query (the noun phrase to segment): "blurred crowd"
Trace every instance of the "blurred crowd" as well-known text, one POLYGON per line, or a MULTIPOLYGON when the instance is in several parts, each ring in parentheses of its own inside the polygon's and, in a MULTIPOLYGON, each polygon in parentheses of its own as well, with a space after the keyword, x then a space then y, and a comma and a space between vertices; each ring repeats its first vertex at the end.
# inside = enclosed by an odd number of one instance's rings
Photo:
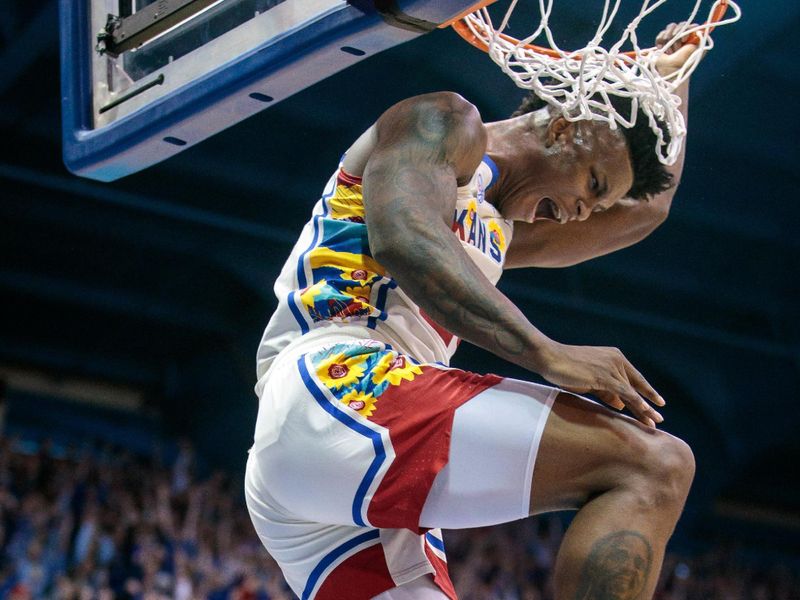
MULTIPOLYGON (((167 464, 157 458, 142 459, 125 452, 97 451, 56 452, 46 443, 31 448, 13 440, 0 438, 0 598, 26 599, 33 598, 104 600, 113 598, 151 600, 175 599, 290 600, 294 597, 254 533, 242 501, 241 483, 222 473, 197 478, 192 446, 182 442, 176 458, 167 464)), ((445 537, 452 575, 462 600, 547 600, 552 598, 552 568, 563 530, 559 516, 547 516, 489 529, 447 532, 445 537)), ((785 568, 755 568, 739 560, 734 553, 718 550, 692 559, 668 555, 656 598, 662 600, 800 600, 800 577, 785 568)))
POLYGON ((241 500, 240 484, 219 472, 199 481, 195 476, 192 447, 184 442, 172 465, 164 465, 156 458, 144 459, 125 453, 82 451, 57 457, 46 443, 33 452, 16 452, 14 441, 0 441, 0 565, 0 598, 36 598, 106 600, 114 598, 152 600, 178 599, 288 600, 294 596, 287 592, 279 570, 260 545, 241 500))

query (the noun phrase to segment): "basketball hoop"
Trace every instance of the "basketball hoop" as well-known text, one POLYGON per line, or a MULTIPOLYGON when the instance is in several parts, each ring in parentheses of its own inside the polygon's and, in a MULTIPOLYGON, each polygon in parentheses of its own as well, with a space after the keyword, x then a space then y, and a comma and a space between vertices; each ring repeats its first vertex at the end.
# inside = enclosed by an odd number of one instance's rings
POLYGON ((519 0, 512 0, 499 25, 495 27, 487 7, 496 0, 484 0, 450 23, 459 35, 472 45, 487 53, 520 88, 529 89, 548 103, 558 108, 566 119, 573 121, 588 119, 605 121, 612 127, 634 127, 639 108, 647 115, 650 127, 657 136, 657 153, 661 163, 672 164, 677 160, 686 132, 685 122, 679 109, 681 101, 674 91, 691 76, 705 53, 714 46, 710 33, 717 27, 733 23, 741 17, 741 10, 733 0, 714 0, 703 24, 693 25, 706 1, 698 0, 684 22, 662 47, 640 47, 636 29, 643 19, 669 0, 645 0, 639 13, 610 47, 600 46, 619 9, 621 0, 605 0, 602 16, 594 36, 583 48, 569 51, 558 48, 549 24, 554 0, 538 0, 541 19, 534 33, 520 40, 504 32, 519 0), (666 76, 661 75, 656 68, 657 60, 680 39, 696 45, 697 49, 678 70, 666 76), (630 99, 631 113, 622 114, 611 105, 612 96, 630 99), (546 38, 547 46, 533 44, 540 37, 546 38), (634 50, 621 51, 624 44, 630 44, 634 50), (729 8, 733 14, 726 17, 729 8))

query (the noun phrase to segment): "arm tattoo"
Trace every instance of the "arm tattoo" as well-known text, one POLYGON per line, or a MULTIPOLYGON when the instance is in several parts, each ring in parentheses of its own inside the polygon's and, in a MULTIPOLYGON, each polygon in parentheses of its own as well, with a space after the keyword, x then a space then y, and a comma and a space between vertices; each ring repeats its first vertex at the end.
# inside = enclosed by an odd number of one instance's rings
POLYGON ((641 533, 630 530, 623 530, 606 535, 594 544, 582 570, 575 600, 637 600, 645 587, 652 567, 652 549, 650 543, 641 533))
POLYGON ((419 117, 416 123, 415 132, 419 141, 429 146, 437 151, 437 158, 441 161, 445 160, 447 148, 445 142, 449 134, 453 132, 456 128, 453 127, 453 117, 452 112, 445 112, 428 108, 421 108, 419 112, 419 117))
POLYGON ((456 164, 466 164, 457 157, 472 156, 478 148, 477 161, 483 152, 483 138, 477 137, 473 128, 465 126, 459 108, 443 103, 428 103, 405 107, 379 131, 379 145, 383 148, 371 157, 366 169, 364 194, 370 245, 407 294, 436 321, 456 335, 521 364, 521 357, 529 346, 531 326, 518 309, 490 283, 469 257, 450 230, 457 185, 456 164))
POLYGON ((396 201, 405 203, 414 201, 419 202, 419 199, 428 197, 435 192, 435 185, 430 174, 413 167, 407 166, 400 166, 396 172, 390 176, 389 182, 397 188, 396 192, 406 192, 397 196, 396 201))
POLYGON ((400 272, 415 284, 408 289, 416 292, 413 299, 435 320, 456 335, 509 358, 517 357, 525 353, 525 344, 519 329, 526 321, 519 310, 509 301, 487 280, 461 248, 451 248, 459 243, 449 237, 444 239, 422 240, 408 249, 409 266, 413 265, 414 273, 400 272))

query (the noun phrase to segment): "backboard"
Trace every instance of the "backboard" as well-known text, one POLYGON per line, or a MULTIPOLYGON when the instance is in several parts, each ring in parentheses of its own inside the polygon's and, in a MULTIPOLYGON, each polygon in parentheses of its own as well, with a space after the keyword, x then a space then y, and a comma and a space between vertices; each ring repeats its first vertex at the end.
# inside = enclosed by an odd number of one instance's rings
POLYGON ((74 174, 109 182, 159 162, 369 56, 423 34, 452 19, 475 2, 463 0, 60 0, 63 138, 63 161, 74 174))

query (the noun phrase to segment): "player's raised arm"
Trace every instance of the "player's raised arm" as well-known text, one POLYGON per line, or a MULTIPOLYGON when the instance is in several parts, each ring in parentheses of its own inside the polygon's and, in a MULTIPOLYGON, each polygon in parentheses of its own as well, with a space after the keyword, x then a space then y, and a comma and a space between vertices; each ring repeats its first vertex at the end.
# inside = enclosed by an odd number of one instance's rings
POLYGON ((364 171, 363 188, 370 247, 373 257, 389 271, 406 294, 438 323, 459 337, 482 347, 505 359, 538 373, 554 383, 579 392, 594 392, 617 409, 626 406, 644 423, 652 425, 662 419, 643 399, 640 394, 661 405, 663 400, 617 349, 561 345, 551 340, 534 327, 514 304, 493 286, 468 256, 451 230, 457 184, 467 182, 479 163, 485 147, 486 133, 475 108, 456 94, 434 94, 404 101, 385 113, 376 125, 377 142, 364 171))

